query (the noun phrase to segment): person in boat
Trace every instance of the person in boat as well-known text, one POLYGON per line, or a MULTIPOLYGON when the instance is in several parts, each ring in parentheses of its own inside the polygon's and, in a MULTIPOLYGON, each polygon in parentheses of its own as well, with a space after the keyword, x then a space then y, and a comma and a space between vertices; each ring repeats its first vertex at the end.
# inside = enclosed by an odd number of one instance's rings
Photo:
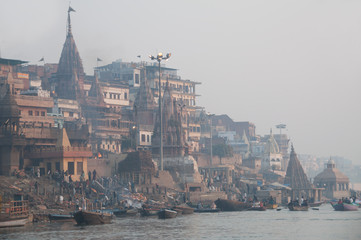
POLYGON ((302 204, 301 206, 308 206, 308 204, 307 199, 305 199, 302 204))
POLYGON ((338 204, 342 204, 342 200, 340 199, 339 198, 338 204))

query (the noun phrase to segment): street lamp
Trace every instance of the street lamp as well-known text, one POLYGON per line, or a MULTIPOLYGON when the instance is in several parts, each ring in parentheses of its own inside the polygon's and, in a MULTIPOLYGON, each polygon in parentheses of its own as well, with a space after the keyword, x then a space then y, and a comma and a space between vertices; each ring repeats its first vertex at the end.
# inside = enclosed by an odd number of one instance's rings
POLYGON ((162 116, 162 111, 161 92, 161 61, 163 60, 167 60, 170 58, 171 54, 172 53, 167 53, 164 57, 162 53, 158 53, 158 55, 157 56, 149 55, 150 59, 158 61, 159 71, 159 106, 160 124, 160 156, 161 170, 162 172, 164 170, 163 165, 163 141, 162 116))

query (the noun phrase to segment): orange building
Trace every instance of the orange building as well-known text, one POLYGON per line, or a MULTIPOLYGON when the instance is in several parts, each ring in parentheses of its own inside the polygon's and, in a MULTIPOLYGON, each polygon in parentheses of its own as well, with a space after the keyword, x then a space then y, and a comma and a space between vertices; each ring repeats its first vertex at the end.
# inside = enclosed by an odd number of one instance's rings
POLYGON ((92 156, 91 147, 72 147, 71 145, 65 128, 59 130, 59 134, 55 148, 54 146, 46 148, 36 148, 28 152, 26 156, 31 159, 36 163, 38 159, 38 168, 43 169, 47 172, 50 170, 51 172, 58 171, 68 171, 74 181, 79 181, 82 173, 84 171, 86 179, 87 173, 87 162, 88 158, 92 156))

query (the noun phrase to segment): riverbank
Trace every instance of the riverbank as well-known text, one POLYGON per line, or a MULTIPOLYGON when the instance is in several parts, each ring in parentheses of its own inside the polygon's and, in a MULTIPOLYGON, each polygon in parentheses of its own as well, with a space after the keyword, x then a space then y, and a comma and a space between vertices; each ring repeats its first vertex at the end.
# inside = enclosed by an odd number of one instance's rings
POLYGON ((333 210, 330 204, 325 204, 320 207, 318 211, 294 212, 284 209, 280 211, 273 210, 269 210, 261 212, 256 211, 205 213, 180 216, 173 219, 164 220, 148 217, 140 217, 118 218, 114 219, 112 224, 89 226, 77 226, 72 223, 35 223, 20 228, 0 229, 0 238, 20 240, 27 239, 119 239, 254 239, 280 240, 285 239, 326 239, 330 240, 347 239, 357 239, 361 235, 361 231, 359 227, 361 220, 361 211, 351 212, 338 212, 333 210))

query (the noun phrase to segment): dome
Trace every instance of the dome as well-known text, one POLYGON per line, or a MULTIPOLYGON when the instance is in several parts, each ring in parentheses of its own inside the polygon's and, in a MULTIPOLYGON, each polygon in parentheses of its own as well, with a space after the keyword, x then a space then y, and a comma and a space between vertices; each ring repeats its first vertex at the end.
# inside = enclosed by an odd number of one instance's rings
POLYGON ((342 181, 343 182, 349 182, 349 178, 336 168, 325 168, 323 172, 319 173, 314 179, 315 183, 316 182, 335 181, 338 182, 342 181))

